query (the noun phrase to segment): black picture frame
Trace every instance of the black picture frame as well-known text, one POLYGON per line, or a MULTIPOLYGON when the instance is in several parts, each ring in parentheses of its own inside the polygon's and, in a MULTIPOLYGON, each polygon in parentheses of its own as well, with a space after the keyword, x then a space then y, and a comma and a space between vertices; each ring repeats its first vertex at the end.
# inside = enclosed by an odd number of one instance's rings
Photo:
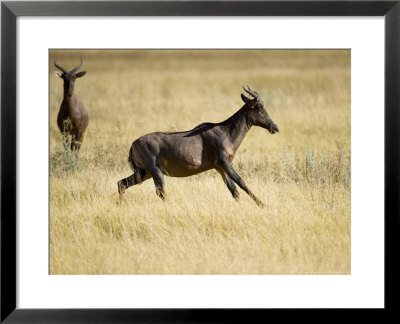
MULTIPOLYGON (((346 310, 347 315, 353 312, 362 317, 375 317, 381 322, 385 320, 381 317, 397 311, 398 306, 396 296, 399 290, 399 272, 395 262, 399 255, 400 239, 399 187, 400 175, 399 171, 400 139, 399 133, 400 119, 399 106, 400 98, 400 0, 390 1, 262 1, 92 1, 73 2, 55 1, 2 1, 1 6, 1 296, 1 322, 10 323, 100 323, 185 322, 193 323, 204 322, 259 322, 259 319, 268 319, 271 313, 280 316, 285 309, 278 310, 266 309, 24 309, 16 308, 16 212, 17 208, 16 201, 16 138, 17 134, 16 115, 16 19, 20 16, 384 16, 385 22, 385 155, 385 201, 384 205, 385 219, 385 303, 384 309, 366 310, 346 310)), ((291 310, 296 312, 297 319, 322 320, 327 317, 321 310, 291 310), (319 313, 310 315, 310 311, 319 313)), ((339 319, 338 310, 323 310, 333 319, 339 319)))

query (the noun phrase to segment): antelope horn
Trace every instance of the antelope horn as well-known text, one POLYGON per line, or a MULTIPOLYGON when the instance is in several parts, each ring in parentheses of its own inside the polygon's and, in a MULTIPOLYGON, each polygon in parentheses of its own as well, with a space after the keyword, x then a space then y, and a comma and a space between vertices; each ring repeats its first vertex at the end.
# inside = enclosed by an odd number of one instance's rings
POLYGON ((71 74, 74 74, 76 72, 82 67, 83 63, 82 59, 81 58, 81 62, 79 66, 70 71, 71 74))
POLYGON ((246 87, 249 89, 245 89, 243 86, 243 89, 249 94, 255 98, 258 98, 259 96, 257 92, 253 91, 249 88, 249 86, 246 87))
POLYGON ((67 73, 67 71, 57 64, 55 60, 54 63, 54 65, 64 73, 67 73))

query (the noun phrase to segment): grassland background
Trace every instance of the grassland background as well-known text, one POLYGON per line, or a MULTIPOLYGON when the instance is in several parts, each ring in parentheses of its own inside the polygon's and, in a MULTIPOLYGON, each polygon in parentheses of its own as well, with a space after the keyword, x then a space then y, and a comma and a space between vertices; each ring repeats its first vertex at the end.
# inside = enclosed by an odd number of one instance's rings
POLYGON ((51 50, 50 55, 50 105, 49 109, 50 159, 50 274, 349 274, 351 270, 350 205, 350 50, 271 51, 263 50, 238 51, 168 50, 147 51, 51 50), (233 166, 253 191, 268 207, 260 208, 240 189, 241 201, 236 203, 217 172, 211 171, 187 178, 165 178, 168 198, 164 203, 157 197, 152 179, 127 190, 125 200, 120 202, 117 192, 117 181, 131 174, 127 159, 129 148, 134 139, 148 132, 188 130, 205 121, 218 122, 227 118, 243 106, 240 97, 242 83, 259 92, 273 121, 279 126, 280 133, 271 136, 265 129, 253 127, 246 136, 233 161, 233 166), (89 114, 89 124, 78 159, 65 150, 56 123, 57 114, 62 98, 62 80, 55 76, 54 59, 67 70, 79 65, 81 57, 84 61, 85 76, 76 81, 75 92, 85 104, 89 114))

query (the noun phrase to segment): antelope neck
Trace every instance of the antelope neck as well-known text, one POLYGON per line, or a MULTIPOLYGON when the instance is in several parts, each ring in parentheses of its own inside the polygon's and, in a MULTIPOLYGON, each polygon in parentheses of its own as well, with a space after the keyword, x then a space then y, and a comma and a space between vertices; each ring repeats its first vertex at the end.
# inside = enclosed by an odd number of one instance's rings
POLYGON ((64 93, 64 101, 72 102, 70 101, 74 102, 76 101, 76 97, 74 93, 73 92, 71 96, 68 96, 68 95, 64 93))
POLYGON ((228 119, 221 123, 225 128, 227 130, 230 141, 232 143, 234 151, 236 151, 240 145, 252 125, 248 120, 246 112, 246 105, 245 105, 228 119))

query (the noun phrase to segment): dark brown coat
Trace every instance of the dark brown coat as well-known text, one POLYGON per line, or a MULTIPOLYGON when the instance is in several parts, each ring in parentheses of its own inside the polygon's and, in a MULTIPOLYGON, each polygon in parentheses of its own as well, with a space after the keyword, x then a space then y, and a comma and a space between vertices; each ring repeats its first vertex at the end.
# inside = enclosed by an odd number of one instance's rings
POLYGON ((76 73, 83 65, 82 61, 79 66, 68 72, 54 62, 55 66, 64 73, 55 72, 59 77, 63 79, 64 83, 64 95, 57 118, 57 124, 61 133, 65 135, 71 135, 71 150, 79 151, 83 139, 84 133, 88 125, 89 117, 88 119, 88 114, 83 104, 74 93, 74 86, 76 78, 80 78, 86 74, 86 71, 76 73))
POLYGON ((248 131, 253 125, 265 128, 272 134, 279 131, 277 126, 271 119, 266 111, 263 103, 258 94, 249 88, 244 90, 254 98, 252 100, 242 94, 242 99, 246 104, 231 117, 220 123, 207 123, 201 124, 189 131, 179 132, 157 132, 145 135, 134 141, 130 149, 128 160, 134 171, 132 175, 118 182, 118 190, 121 196, 128 187, 142 182, 152 177, 154 181, 157 195, 164 199, 165 193, 163 174, 174 177, 184 177, 189 176, 215 168, 221 175, 232 195, 236 200, 239 196, 235 183, 255 200, 258 205, 264 205, 249 189, 246 184, 236 172, 231 165, 236 152, 248 131))

